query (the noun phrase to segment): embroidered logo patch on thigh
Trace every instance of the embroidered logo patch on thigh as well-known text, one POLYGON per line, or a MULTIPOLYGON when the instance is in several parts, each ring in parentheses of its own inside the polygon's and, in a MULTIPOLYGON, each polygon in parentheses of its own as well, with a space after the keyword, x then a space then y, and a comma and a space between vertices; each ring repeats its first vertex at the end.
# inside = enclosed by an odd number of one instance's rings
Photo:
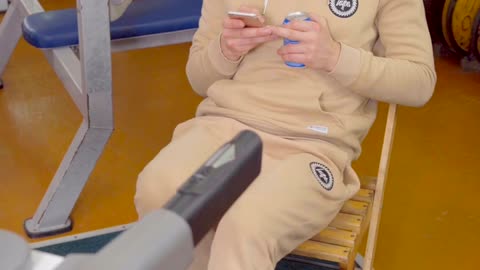
POLYGON ((334 179, 333 175, 328 167, 323 164, 316 162, 311 162, 310 165, 311 170, 315 177, 318 181, 326 190, 330 191, 333 187, 334 183, 334 179))
POLYGON ((358 8, 358 1, 360 0, 329 0, 329 7, 332 12, 337 16, 342 18, 346 18, 351 16, 356 13, 356 12, 358 8))

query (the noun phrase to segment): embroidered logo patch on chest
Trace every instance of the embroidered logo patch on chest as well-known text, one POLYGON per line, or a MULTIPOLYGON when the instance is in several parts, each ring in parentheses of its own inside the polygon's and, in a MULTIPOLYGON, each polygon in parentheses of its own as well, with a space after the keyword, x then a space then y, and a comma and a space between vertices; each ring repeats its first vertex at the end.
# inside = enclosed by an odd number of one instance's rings
POLYGON ((333 188, 334 182, 334 178, 329 168, 323 164, 316 162, 311 162, 310 165, 311 170, 315 177, 318 181, 325 189, 329 191, 333 188))
POLYGON ((356 13, 356 12, 358 8, 358 1, 360 0, 329 0, 329 7, 332 12, 337 16, 342 18, 346 18, 351 16, 356 13))

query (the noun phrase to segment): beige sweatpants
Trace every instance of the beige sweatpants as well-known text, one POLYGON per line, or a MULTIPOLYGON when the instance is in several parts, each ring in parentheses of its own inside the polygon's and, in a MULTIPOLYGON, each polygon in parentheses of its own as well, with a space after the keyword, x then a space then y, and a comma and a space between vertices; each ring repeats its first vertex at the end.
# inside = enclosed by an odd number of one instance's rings
POLYGON ((295 141, 278 137, 252 129, 235 120, 219 117, 200 117, 188 121, 179 125, 174 132, 172 140, 146 167, 139 176, 135 198, 135 203, 140 219, 151 211, 161 207, 176 193, 177 188, 215 152, 221 145, 230 140, 241 131, 247 129, 255 131, 262 139, 264 149, 261 174, 232 206, 222 218, 215 231, 211 231, 198 245, 195 252, 195 259, 190 269, 203 270, 273 270, 277 262, 302 243, 313 236, 328 225, 338 212, 346 199, 350 198, 359 189, 359 182, 344 154, 331 145, 320 142, 295 141))

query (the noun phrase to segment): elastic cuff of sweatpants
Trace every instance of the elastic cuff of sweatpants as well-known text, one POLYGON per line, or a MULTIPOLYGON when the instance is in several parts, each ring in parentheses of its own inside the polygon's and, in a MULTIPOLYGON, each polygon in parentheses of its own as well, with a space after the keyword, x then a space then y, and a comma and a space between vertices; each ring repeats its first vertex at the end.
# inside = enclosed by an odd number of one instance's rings
POLYGON ((336 65, 332 71, 328 73, 344 86, 349 86, 355 82, 360 75, 361 65, 361 54, 360 50, 354 48, 340 42, 341 46, 341 50, 340 55, 338 61, 336 65))
POLYGON ((212 64, 217 71, 221 74, 229 76, 234 74, 237 70, 239 63, 243 60, 243 56, 239 60, 233 61, 230 60, 223 54, 220 43, 221 33, 217 38, 210 43, 208 49, 208 56, 212 64))

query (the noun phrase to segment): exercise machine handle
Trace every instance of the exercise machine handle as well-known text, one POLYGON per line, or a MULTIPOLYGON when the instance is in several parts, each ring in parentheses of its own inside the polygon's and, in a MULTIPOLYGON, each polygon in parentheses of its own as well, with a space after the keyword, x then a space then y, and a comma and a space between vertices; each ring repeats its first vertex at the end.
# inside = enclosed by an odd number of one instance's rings
POLYGON ((199 242, 208 231, 218 223, 223 216, 237 199, 248 187, 259 174, 261 169, 262 151, 262 140, 253 132, 245 130, 241 132, 229 142, 222 146, 201 168, 197 170, 179 190, 175 196, 168 202, 164 208, 174 212, 181 216, 187 221, 191 228, 195 245, 199 242))

